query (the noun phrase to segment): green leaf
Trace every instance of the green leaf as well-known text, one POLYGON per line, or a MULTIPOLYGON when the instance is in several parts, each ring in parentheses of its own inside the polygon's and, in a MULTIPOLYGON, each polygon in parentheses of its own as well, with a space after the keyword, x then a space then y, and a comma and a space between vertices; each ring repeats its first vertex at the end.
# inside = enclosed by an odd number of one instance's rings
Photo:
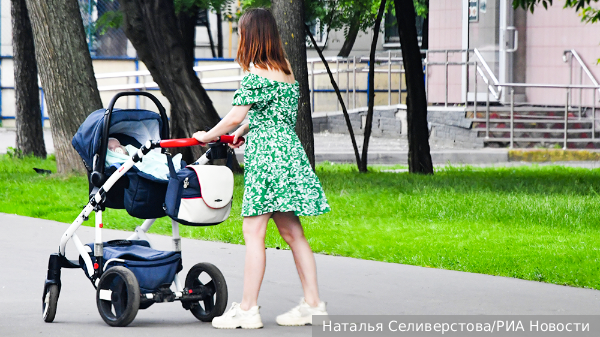
POLYGON ((95 26, 96 31, 101 35, 104 35, 108 29, 113 28, 111 29, 116 29, 120 28, 123 22, 123 12, 116 10, 112 11, 107 11, 96 21, 95 26))

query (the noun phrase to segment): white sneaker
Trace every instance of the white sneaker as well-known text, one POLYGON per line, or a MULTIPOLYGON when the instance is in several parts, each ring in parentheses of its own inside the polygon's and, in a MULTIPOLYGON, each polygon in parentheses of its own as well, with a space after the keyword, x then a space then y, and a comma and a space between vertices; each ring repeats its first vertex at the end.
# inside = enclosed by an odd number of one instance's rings
POLYGON ((224 329, 235 329, 239 327, 246 329, 256 329, 264 327, 259 313, 259 307, 255 306, 246 311, 241 309, 240 304, 234 302, 229 310, 219 317, 215 317, 212 322, 212 326, 215 328, 224 329))
MULTIPOLYGON (((318 315, 329 315, 326 311, 326 306, 325 302, 320 302, 317 307, 312 307, 307 303, 306 303, 304 298, 302 298, 299 305, 295 307, 289 311, 281 315, 277 316, 276 321, 279 325, 288 326, 300 326, 308 324, 313 324, 313 316, 318 315)), ((321 325, 324 318, 315 318, 315 325, 321 325)))

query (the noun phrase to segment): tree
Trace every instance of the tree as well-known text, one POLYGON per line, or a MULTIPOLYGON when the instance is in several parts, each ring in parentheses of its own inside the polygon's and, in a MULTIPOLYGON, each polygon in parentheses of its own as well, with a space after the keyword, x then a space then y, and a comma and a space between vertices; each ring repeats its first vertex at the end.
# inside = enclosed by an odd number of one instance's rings
POLYGON ((369 67, 369 84, 368 89, 369 102, 364 131, 364 136, 361 160, 359 171, 363 172, 367 172, 367 164, 368 148, 372 127, 374 104, 374 79, 375 53, 381 22, 385 8, 386 0, 381 0, 381 2, 375 22, 375 26, 373 32, 373 40, 371 45, 369 67))
POLYGON ((305 23, 304 14, 305 12, 303 0, 290 1, 288 0, 272 0, 272 11, 277 23, 279 31, 285 51, 292 68, 294 75, 300 86, 300 92, 297 121, 296 128, 296 132, 304 148, 313 169, 315 165, 314 148, 314 140, 312 118, 310 106, 310 93, 308 83, 308 75, 306 46, 305 23))
MULTIPOLYGON (((208 95, 200 82, 193 69, 193 44, 189 45, 189 37, 185 40, 181 29, 193 29, 189 22, 184 25, 180 25, 177 19, 173 0, 122 0, 120 9, 123 13, 123 27, 124 31, 152 76, 159 86, 163 95, 168 99, 171 105, 171 138, 188 138, 196 131, 212 127, 219 122, 220 118, 215 109, 208 95)), ((181 150, 186 161, 191 162, 200 156, 202 150, 198 147, 189 147, 181 150)))
POLYGON ((408 137, 409 149, 408 156, 409 172, 416 173, 433 174, 433 168, 428 140, 427 113, 427 104, 423 72, 423 68, 420 51, 418 44, 415 20, 415 8, 412 1, 400 0, 394 0, 395 10, 398 26, 407 86, 407 109, 408 137))
POLYGON ((40 73, 40 77, 46 100, 55 150, 58 172, 66 173, 74 170, 84 172, 81 160, 71 144, 71 139, 90 112, 101 108, 102 104, 94 75, 91 58, 85 38, 85 34, 77 0, 48 0, 44 1, 26 0, 27 9, 29 13, 34 37, 36 58, 40 73))
POLYGON ((16 110, 16 147, 18 152, 24 155, 32 154, 38 157, 45 158, 47 154, 43 136, 43 127, 41 117, 37 69, 33 34, 25 0, 11 0, 11 8, 13 43, 13 51, 15 82, 16 110))

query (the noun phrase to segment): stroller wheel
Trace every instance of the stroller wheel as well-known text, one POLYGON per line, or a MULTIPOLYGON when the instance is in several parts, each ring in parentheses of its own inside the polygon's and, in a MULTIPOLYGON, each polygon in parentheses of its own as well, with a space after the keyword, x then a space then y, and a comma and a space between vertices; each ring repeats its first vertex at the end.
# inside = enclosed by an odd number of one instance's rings
POLYGON ((126 326, 132 322, 137 314, 140 304, 140 291, 139 284, 134 274, 129 269, 119 266, 108 268, 101 277, 98 284, 96 298, 98 310, 103 320, 110 326, 122 327, 126 326))
POLYGON ((189 309, 196 318, 204 322, 210 322, 214 317, 221 316, 225 311, 228 299, 228 293, 226 281, 220 270, 212 264, 208 263, 198 263, 191 268, 187 275, 184 286, 188 289, 201 289, 207 292, 210 296, 202 301, 192 302, 189 309))
POLYGON ((46 290, 43 296, 42 311, 43 309, 43 317, 44 321, 49 323, 53 321, 55 317, 57 308, 57 304, 59 295, 58 285, 52 284, 46 288, 46 290))

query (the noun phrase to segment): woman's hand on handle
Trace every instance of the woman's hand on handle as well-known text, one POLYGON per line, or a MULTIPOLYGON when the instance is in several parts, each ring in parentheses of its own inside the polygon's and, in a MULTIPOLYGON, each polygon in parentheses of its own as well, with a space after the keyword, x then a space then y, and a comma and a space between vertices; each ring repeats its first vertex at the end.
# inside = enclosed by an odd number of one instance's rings
POLYGON ((203 131, 199 131, 195 133, 191 136, 200 142, 202 146, 207 146, 205 145, 211 142, 215 142, 219 140, 219 137, 215 137, 211 138, 206 137, 207 132, 203 131))
POLYGON ((234 138, 233 143, 227 145, 230 145, 228 146, 234 149, 238 148, 245 143, 245 139, 241 138, 247 133, 246 128, 247 130, 247 124, 239 127, 232 135, 234 138))

